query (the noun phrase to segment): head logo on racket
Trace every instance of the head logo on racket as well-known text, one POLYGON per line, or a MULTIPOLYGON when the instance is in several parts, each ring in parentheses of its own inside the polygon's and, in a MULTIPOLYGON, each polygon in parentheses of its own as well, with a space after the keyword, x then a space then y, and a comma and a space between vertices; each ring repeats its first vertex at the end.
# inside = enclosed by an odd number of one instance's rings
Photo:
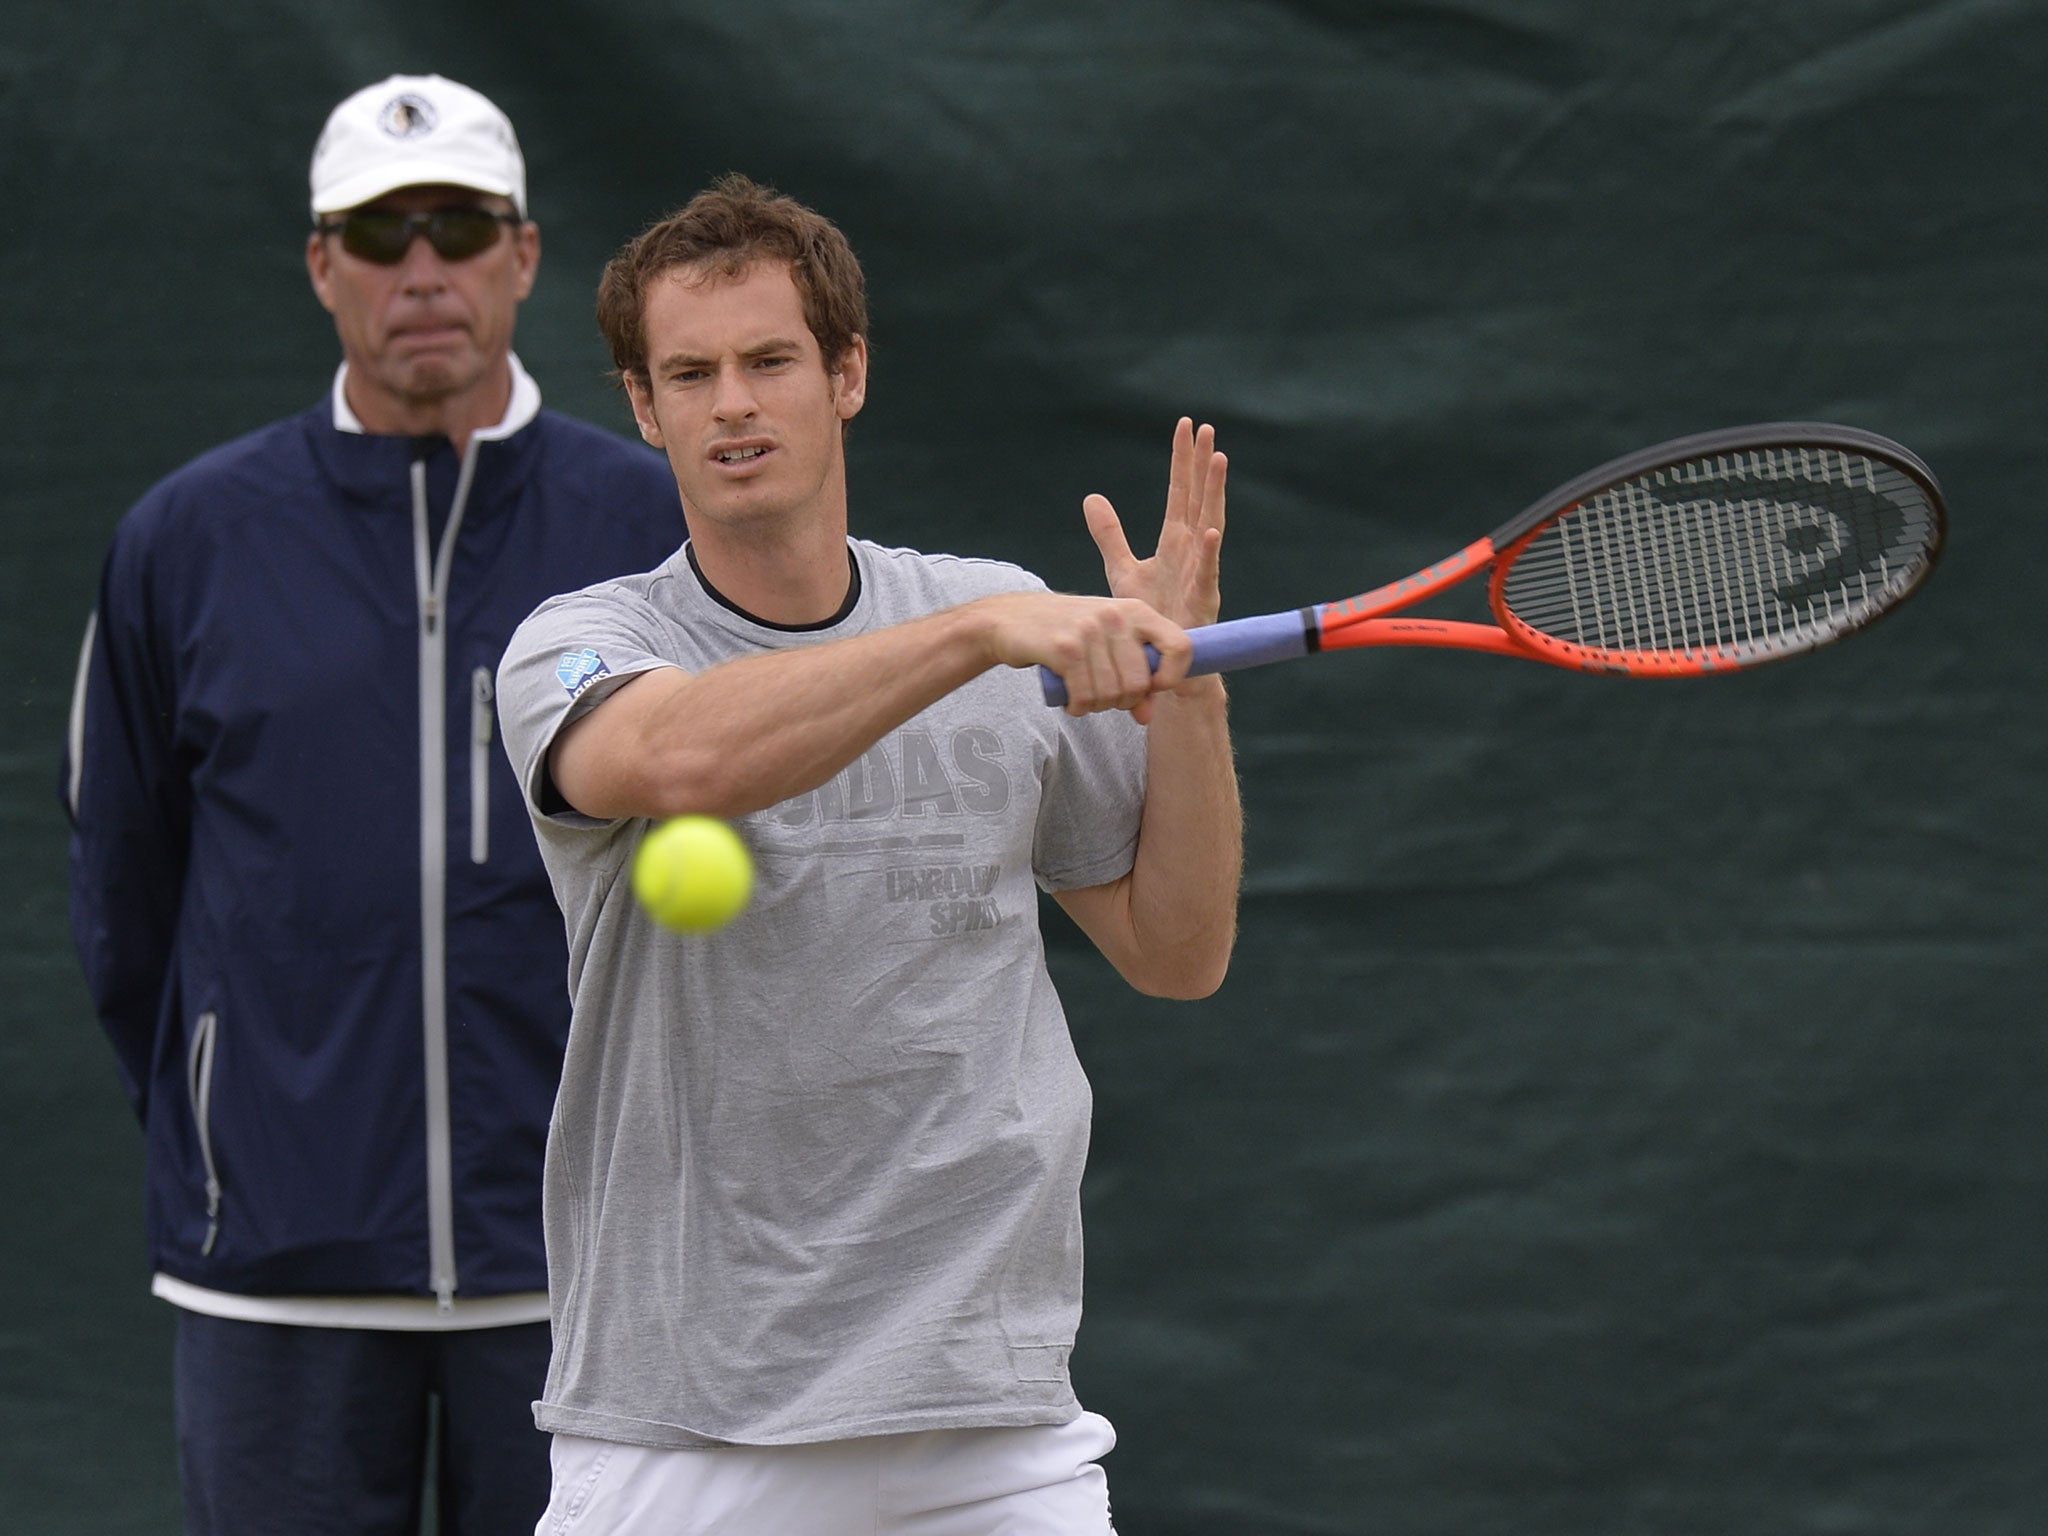
MULTIPOLYGON (((1791 579, 1773 589, 1779 603, 1787 609, 1803 609, 1833 593, 1863 590, 1870 582, 1885 587, 1911 567, 1922 552, 1914 518, 1895 496, 1883 494, 1875 485, 1789 474, 1772 478, 1768 502, 1784 520, 1776 538, 1793 566, 1791 579)), ((1677 508, 1699 499, 1738 507, 1758 494, 1755 480, 1727 477, 1693 484, 1657 488, 1652 492, 1677 508)))

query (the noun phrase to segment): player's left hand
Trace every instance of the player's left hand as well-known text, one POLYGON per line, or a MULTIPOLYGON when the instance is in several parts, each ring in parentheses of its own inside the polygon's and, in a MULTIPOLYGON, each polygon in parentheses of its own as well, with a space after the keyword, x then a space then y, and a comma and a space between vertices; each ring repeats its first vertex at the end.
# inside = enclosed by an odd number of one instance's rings
POLYGON ((1215 429, 1206 423, 1197 429, 1189 418, 1182 417, 1174 433, 1168 497, 1157 549, 1151 558, 1140 560, 1133 553, 1118 515, 1107 497, 1093 493, 1084 500, 1084 517, 1103 559, 1110 592, 1116 597, 1137 599, 1186 629, 1215 622, 1220 610, 1220 548, 1224 532, 1227 459, 1214 448, 1215 429))

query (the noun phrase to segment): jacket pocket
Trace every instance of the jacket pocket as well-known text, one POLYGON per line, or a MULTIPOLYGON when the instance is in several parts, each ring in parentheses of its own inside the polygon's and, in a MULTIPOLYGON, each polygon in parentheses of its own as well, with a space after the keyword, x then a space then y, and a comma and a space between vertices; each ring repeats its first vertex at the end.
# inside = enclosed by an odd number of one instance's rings
POLYGON ((218 1014, 210 1010, 200 1014, 195 1023, 187 1054, 187 1085, 204 1175, 207 1204, 207 1233, 201 1249, 202 1256, 210 1256, 218 1236, 220 1221, 221 1191, 211 1140, 210 1108, 217 1037, 218 1014))
POLYGON ((470 766, 471 839, 470 856, 473 864, 485 864, 489 856, 490 786, 490 755, 494 734, 494 678, 489 668, 477 667, 472 674, 472 720, 470 766))

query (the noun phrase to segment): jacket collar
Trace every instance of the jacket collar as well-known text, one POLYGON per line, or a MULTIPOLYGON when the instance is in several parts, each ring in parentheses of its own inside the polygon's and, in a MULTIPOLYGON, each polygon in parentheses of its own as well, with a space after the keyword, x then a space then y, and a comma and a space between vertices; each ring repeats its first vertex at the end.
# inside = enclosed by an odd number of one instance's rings
MULTIPOLYGON (((539 387, 524 368, 516 354, 511 352, 508 357, 512 379, 511 396, 504 416, 495 426, 475 432, 474 437, 487 441, 504 439, 526 425, 539 413, 541 402, 539 387)), ((338 365, 330 393, 333 424, 336 431, 365 435, 365 430, 347 402, 345 388, 348 366, 345 360, 338 365)))
MULTIPOLYGON (((345 401, 346 363, 338 369, 329 396, 302 415, 313 452, 335 484, 365 508, 411 511, 410 468, 416 440, 408 435, 367 433, 345 401)), ((537 450, 537 434, 529 430, 541 419, 539 387, 512 356, 513 392, 504 417, 494 426, 472 434, 483 455, 469 515, 485 514, 524 478, 529 456, 537 450)), ((444 440, 438 451, 450 452, 444 440)))

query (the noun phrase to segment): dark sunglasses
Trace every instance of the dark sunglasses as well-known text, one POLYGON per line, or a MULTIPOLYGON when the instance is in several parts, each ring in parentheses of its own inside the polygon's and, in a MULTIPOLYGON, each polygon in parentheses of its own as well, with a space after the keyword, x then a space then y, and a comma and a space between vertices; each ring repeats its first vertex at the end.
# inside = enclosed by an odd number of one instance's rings
POLYGON ((525 222, 518 213, 502 213, 475 207, 454 207, 422 212, 401 213, 354 210, 337 219, 320 222, 316 227, 322 235, 339 234, 344 249, 355 257, 381 266, 402 262, 414 238, 423 234, 437 254, 445 260, 458 261, 474 257, 498 242, 500 226, 517 226, 525 222))

